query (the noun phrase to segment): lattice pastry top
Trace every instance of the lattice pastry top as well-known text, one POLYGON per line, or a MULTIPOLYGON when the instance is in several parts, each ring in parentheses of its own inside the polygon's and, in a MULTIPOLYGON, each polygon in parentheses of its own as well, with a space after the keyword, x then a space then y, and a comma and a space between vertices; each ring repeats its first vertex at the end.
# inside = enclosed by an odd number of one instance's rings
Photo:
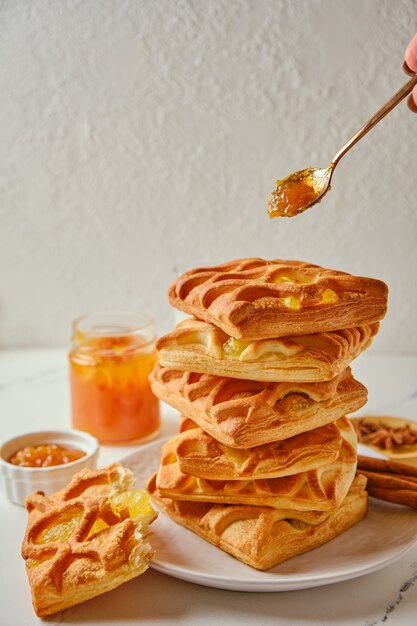
POLYGON ((174 330, 157 341, 157 345, 159 362, 166 367, 180 370, 253 380, 277 382, 285 381, 318 382, 332 379, 346 369, 353 359, 369 346, 379 327, 378 323, 330 332, 256 340, 241 340, 227 335, 224 331, 210 323, 190 318, 179 323, 174 330))
POLYGON ((175 451, 180 472, 216 481, 223 481, 276 478, 310 471, 335 462, 339 455, 343 441, 352 442, 352 426, 348 418, 343 417, 334 422, 299 434, 284 440, 246 449, 231 448, 219 442, 195 424, 191 428, 191 420, 181 422, 180 434, 176 438, 175 451))
POLYGON ((372 278, 360 277, 302 262, 277 260, 269 261, 253 258, 247 258, 229 262, 218 266, 190 270, 176 279, 168 291, 169 302, 175 307, 189 314, 222 328, 227 334, 236 338, 251 339, 273 338, 282 336, 308 334, 343 329, 376 322, 382 319, 386 313, 388 289, 384 282, 372 278))
POLYGON ((345 437, 340 447, 337 459, 312 470, 278 478, 260 479, 252 477, 245 480, 210 480, 180 472, 176 450, 178 437, 173 438, 163 446, 161 464, 156 479, 156 487, 158 495, 176 500, 185 500, 226 504, 244 504, 262 506, 270 506, 274 508, 311 511, 316 510, 328 510, 340 505, 347 493, 355 476, 357 455, 356 454, 356 436, 354 428, 346 421, 345 437))
POLYGON ((159 508, 175 521, 196 533, 219 548, 229 553, 246 564, 261 570, 266 570, 299 554, 317 547, 332 539, 363 519, 367 511, 366 479, 360 475, 356 476, 348 494, 340 506, 328 511, 294 511, 247 505, 231 505, 178 501, 158 496, 156 488, 156 474, 149 480, 148 489, 159 508))
POLYGON ((367 390, 363 385, 354 379, 349 368, 331 381, 316 383, 268 383, 243 380, 172 370, 157 364, 150 377, 152 388, 156 396, 170 404, 185 416, 191 419, 218 441, 234 448, 249 448, 281 440, 335 421, 341 417, 358 409, 367 402, 367 390))
POLYGON ((118 464, 99 470, 84 469, 74 476, 70 484, 63 490, 46 498, 42 492, 37 492, 26 498, 26 505, 29 515, 27 528, 22 549, 32 593, 33 604, 37 615, 43 617, 72 606, 114 588, 145 571, 153 554, 152 549, 146 540, 149 524, 158 516, 150 504, 146 491, 134 489, 135 479, 132 473, 118 464))

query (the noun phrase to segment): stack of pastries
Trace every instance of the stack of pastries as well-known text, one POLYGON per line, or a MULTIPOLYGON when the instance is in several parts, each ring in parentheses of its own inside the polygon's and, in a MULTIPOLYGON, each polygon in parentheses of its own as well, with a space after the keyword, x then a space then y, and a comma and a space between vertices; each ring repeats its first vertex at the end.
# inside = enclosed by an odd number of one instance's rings
POLYGON ((387 308, 387 286, 381 281, 351 275, 302 262, 247 258, 216 266, 191 270, 180 276, 169 289, 169 303, 191 316, 158 341, 158 362, 150 378, 154 393, 181 413, 179 434, 163 446, 160 470, 150 478, 148 488, 155 502, 168 516, 245 563, 264 571, 298 554, 322 545, 360 521, 367 514, 366 478, 355 474, 357 458, 355 431, 346 415, 362 407, 367 401, 367 389, 353 377, 348 364, 370 345, 387 308))

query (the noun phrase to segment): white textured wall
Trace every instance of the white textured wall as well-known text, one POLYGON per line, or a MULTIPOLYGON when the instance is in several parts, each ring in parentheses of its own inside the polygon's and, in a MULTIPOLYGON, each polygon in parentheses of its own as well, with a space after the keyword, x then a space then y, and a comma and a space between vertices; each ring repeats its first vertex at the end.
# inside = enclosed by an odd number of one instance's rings
POLYGON ((276 179, 304 166, 325 166, 336 151, 407 79, 401 70, 404 48, 417 28, 417 0, 3 0, 0 4, 0 82, 1 104, 0 178, 0 346, 65 345, 71 319, 81 313, 96 310, 144 308, 156 316, 160 333, 174 322, 164 294, 177 269, 244 256, 297 258, 387 280, 391 289, 390 310, 374 349, 381 352, 417 352, 417 118, 401 105, 342 161, 333 179, 333 191, 320 206, 293 220, 267 220, 266 201, 276 179))

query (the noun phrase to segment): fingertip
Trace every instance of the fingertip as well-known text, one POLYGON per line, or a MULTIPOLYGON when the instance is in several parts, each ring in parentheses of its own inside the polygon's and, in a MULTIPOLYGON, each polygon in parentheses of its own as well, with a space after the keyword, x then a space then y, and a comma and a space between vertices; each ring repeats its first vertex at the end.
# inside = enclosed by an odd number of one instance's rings
POLYGON ((405 54, 405 62, 410 69, 415 73, 417 73, 417 32, 408 45, 405 54))
POLYGON ((410 76, 414 76, 415 74, 415 73, 408 65, 404 59, 403 66, 403 68, 402 68, 405 73, 410 76))
POLYGON ((412 112, 417 113, 417 90, 415 89, 412 95, 409 96, 407 100, 407 104, 409 108, 412 112))

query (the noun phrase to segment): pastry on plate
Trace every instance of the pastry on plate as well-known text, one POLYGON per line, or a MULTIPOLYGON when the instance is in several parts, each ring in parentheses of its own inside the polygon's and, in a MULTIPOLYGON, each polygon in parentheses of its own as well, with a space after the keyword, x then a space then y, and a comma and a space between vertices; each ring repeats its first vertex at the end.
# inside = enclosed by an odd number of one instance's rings
POLYGON ((28 496, 25 503, 29 515, 27 528, 22 547, 22 552, 32 593, 33 605, 37 616, 44 617, 67 608, 110 590, 145 571, 153 554, 152 548, 147 540, 149 526, 157 515, 151 506, 148 494, 135 488, 135 478, 130 471, 117 464, 99 470, 85 469, 74 476, 70 484, 63 490, 47 497, 41 491, 28 496))
POLYGON ((208 479, 181 472, 176 454, 177 436, 163 445, 161 464, 156 477, 157 495, 177 500, 185 500, 226 504, 249 504, 283 509, 300 510, 327 510, 340 505, 347 493, 354 478, 357 458, 356 449, 356 434, 351 426, 346 432, 336 460, 321 465, 315 469, 276 478, 264 478, 250 477, 245 480, 230 480, 208 479))
POLYGON ((169 517, 241 561, 260 570, 267 570, 295 556, 324 544, 362 520, 367 512, 366 478, 360 475, 356 476, 349 491, 341 506, 327 511, 293 511, 246 505, 232 505, 178 501, 156 495, 155 474, 149 481, 148 488, 157 506, 169 517))
POLYGON ((337 460, 343 441, 352 442, 353 429, 348 418, 342 417, 337 421, 294 436, 287 439, 251 448, 243 449, 232 448, 217 441, 196 425, 181 432, 176 438, 175 451, 180 472, 212 480, 221 480, 225 481, 255 479, 276 478, 310 471, 331 463, 337 460))
POLYGON ((179 322, 174 330, 157 341, 158 359, 163 366, 174 369, 244 379, 277 382, 283 381, 302 382, 318 382, 332 379, 348 367, 352 360, 369 346, 378 330, 378 323, 329 332, 256 340, 235 339, 213 324, 192 318, 179 322))
POLYGON ((367 390, 363 385, 354 379, 349 368, 330 381, 318 383, 269 383, 243 380, 172 370, 157 364, 150 376, 151 385, 155 395, 178 410, 186 417, 194 421, 204 430, 220 442, 233 448, 249 448, 284 439, 335 421, 346 414, 355 411, 365 404, 367 399, 367 390))
POLYGON ((332 331, 374 323, 382 319, 386 313, 388 290, 386 284, 379 280, 352 275, 303 262, 278 260, 268 261, 256 258, 244 258, 216 266, 193 269, 179 276, 169 288, 168 297, 172 305, 188 314, 219 327, 230 336, 249 340, 332 331))

